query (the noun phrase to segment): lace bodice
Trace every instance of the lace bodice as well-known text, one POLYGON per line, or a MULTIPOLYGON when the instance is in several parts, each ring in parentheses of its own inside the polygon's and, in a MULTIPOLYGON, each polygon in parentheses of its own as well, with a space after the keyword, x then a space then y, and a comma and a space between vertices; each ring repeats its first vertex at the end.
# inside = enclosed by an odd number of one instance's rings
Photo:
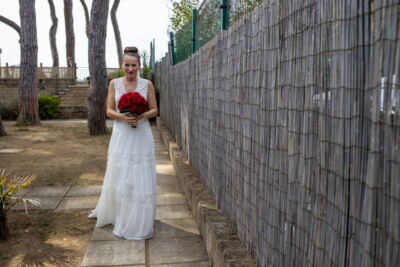
MULTIPOLYGON (((121 77, 113 80, 115 93, 116 111, 119 112, 118 105, 121 96, 126 93, 126 90, 123 81, 123 77, 121 77)), ((140 93, 147 101, 148 91, 148 80, 139 77, 138 80, 137 86, 135 92, 136 92, 140 93)), ((114 123, 114 129, 121 131, 125 131, 132 132, 133 128, 127 123, 123 121, 117 120, 114 123)), ((148 128, 148 131, 151 131, 149 123, 147 119, 143 119, 138 122, 137 128, 134 128, 136 132, 140 129, 148 128)))
MULTIPOLYGON (((118 103, 121 96, 126 93, 126 90, 123 81, 123 77, 115 79, 114 79, 115 99, 116 105, 116 109, 119 113, 118 107, 118 103)), ((138 78, 138 81, 135 93, 136 92, 140 93, 147 101, 148 89, 148 82, 147 80, 142 78, 138 78)))

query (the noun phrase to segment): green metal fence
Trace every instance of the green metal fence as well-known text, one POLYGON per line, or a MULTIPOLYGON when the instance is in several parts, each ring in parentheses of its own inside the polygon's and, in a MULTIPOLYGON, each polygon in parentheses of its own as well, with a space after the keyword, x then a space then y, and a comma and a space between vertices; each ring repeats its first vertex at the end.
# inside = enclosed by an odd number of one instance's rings
POLYGON ((227 30, 230 24, 240 19, 243 15, 252 11, 257 5, 261 4, 263 0, 204 0, 198 10, 193 10, 192 20, 185 25, 176 33, 171 33, 170 49, 171 49, 172 64, 178 63, 186 59, 194 53, 201 47, 216 36, 221 30, 227 30))
POLYGON ((221 14, 220 10, 221 0, 209 0, 203 2, 198 11, 195 21, 197 28, 195 43, 196 50, 202 46, 209 41, 221 31, 221 14))

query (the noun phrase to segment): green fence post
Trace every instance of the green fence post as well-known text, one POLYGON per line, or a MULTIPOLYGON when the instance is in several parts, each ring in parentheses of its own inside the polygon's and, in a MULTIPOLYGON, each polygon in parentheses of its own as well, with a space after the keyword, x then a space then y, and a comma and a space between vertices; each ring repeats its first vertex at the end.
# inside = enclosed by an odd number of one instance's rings
POLYGON ((229 0, 220 0, 221 2, 220 8, 221 10, 221 24, 222 30, 227 30, 229 27, 229 20, 230 22, 229 13, 229 0))
POLYGON ((193 9, 192 12, 192 53, 195 53, 197 49, 197 26, 196 28, 197 20, 197 9, 193 9))
POLYGON ((175 65, 176 63, 175 47, 174 42, 174 36, 173 32, 170 32, 170 41, 171 55, 172 65, 175 65))

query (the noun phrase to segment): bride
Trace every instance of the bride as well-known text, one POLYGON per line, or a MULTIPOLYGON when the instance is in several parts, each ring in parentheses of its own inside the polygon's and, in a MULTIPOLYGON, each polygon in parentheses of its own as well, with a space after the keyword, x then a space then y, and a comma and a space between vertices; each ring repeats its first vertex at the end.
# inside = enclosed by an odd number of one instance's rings
POLYGON ((158 113, 154 87, 151 82, 139 77, 140 63, 140 56, 136 47, 128 47, 124 49, 123 66, 124 77, 112 80, 109 87, 107 105, 107 116, 115 120, 108 150, 107 167, 100 197, 96 207, 88 217, 97 217, 96 228, 109 224, 114 224, 113 234, 130 240, 140 240, 152 237, 154 225, 156 206, 156 178, 155 163, 154 142, 148 118, 155 117, 158 113), (118 102, 121 96, 128 92, 138 92, 149 102, 149 111, 138 116, 124 115, 118 112, 118 102))

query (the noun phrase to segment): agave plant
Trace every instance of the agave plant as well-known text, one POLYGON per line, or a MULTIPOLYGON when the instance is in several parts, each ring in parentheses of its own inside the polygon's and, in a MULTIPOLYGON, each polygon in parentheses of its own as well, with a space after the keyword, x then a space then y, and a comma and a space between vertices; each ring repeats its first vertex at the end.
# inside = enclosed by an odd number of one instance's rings
POLYGON ((30 199, 17 196, 18 192, 27 187, 37 176, 32 175, 26 176, 21 177, 13 175, 10 173, 5 171, 5 169, 1 169, 0 172, 0 239, 5 239, 9 236, 9 231, 7 223, 7 213, 12 206, 17 202, 23 202, 25 206, 25 210, 27 213, 27 204, 30 203, 34 205, 38 205, 40 203, 36 200, 30 199))

